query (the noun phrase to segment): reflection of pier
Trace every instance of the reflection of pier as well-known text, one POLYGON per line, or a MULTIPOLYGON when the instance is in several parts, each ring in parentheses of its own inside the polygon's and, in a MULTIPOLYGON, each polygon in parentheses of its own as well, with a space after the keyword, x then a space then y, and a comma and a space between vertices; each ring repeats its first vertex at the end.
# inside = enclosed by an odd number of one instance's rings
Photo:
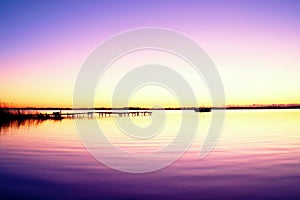
POLYGON ((98 112, 94 112, 90 111, 92 112, 82 112, 74 113, 70 113, 52 112, 54 113, 49 115, 52 117, 57 118, 61 118, 65 117, 70 118, 81 118, 88 117, 86 118, 101 117, 114 117, 116 116, 121 117, 128 116, 126 117, 133 116, 151 116, 152 114, 152 112, 148 111, 139 111, 121 112, 114 111, 106 112, 108 111, 98 112))

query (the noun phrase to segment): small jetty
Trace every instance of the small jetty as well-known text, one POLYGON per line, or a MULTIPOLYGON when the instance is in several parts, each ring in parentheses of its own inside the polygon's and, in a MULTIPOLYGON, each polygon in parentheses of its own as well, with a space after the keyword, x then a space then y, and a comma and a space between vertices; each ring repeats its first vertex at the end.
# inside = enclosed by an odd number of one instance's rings
POLYGON ((197 112, 211 112, 211 108, 207 108, 201 107, 203 108, 195 108, 194 111, 197 112))
POLYGON ((126 111, 122 110, 118 111, 110 110, 103 110, 99 111, 97 110, 83 111, 77 110, 73 110, 73 112, 68 113, 64 112, 60 112, 63 110, 53 112, 51 113, 44 113, 36 112, 28 110, 14 109, 10 109, 0 108, 0 122, 8 122, 18 120, 20 121, 25 120, 60 120, 66 118, 86 118, 101 117, 99 118, 108 117, 120 117, 141 116, 151 116, 153 112, 147 111, 126 111))
POLYGON ((152 112, 148 111, 128 111, 124 112, 118 111, 99 111, 101 112, 94 111, 96 112, 92 111, 90 112, 86 112, 68 113, 64 113, 56 112, 52 114, 55 116, 57 116, 71 118, 82 118, 86 117, 90 118, 97 117, 120 117, 139 116, 151 116, 152 114, 152 112))

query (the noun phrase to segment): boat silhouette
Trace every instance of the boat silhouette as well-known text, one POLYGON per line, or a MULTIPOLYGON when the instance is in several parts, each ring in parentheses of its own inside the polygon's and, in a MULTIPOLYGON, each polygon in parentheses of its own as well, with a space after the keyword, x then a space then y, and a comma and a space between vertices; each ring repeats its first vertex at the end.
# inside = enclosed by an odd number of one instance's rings
POLYGON ((211 108, 205 108, 201 107, 203 108, 195 108, 194 111, 197 112, 211 112, 211 108))

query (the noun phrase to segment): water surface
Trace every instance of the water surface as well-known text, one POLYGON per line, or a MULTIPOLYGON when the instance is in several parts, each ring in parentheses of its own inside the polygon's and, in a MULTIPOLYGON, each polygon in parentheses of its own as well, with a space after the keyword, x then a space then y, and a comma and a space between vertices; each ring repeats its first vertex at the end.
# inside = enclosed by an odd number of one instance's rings
MULTIPOLYGON (((77 133, 72 119, 66 119, 59 121, 28 122, 18 125, 14 124, 8 127, 2 127, 0 134, 0 199, 138 199, 142 198, 151 199, 165 198, 178 199, 236 199, 240 198, 249 199, 300 199, 300 193, 300 110, 239 110, 234 111, 227 111, 223 132, 212 152, 204 159, 199 159, 199 151, 203 142, 210 124, 211 113, 199 113, 199 126, 196 139, 191 147, 186 151, 182 157, 170 166, 155 172, 143 174, 129 174, 112 169, 102 164, 91 156, 82 145, 77 133)), ((157 151, 173 140, 180 125, 180 111, 167 111, 167 122, 162 133, 151 140, 137 141, 124 135, 114 124, 114 118, 102 118, 97 120, 111 142, 120 148, 133 153, 149 153, 157 151)), ((151 117, 132 117, 135 124, 142 127, 148 125, 151 121, 151 117)), ((131 166, 137 163, 126 163, 131 166)), ((89 119, 82 119, 88 123, 89 119)))

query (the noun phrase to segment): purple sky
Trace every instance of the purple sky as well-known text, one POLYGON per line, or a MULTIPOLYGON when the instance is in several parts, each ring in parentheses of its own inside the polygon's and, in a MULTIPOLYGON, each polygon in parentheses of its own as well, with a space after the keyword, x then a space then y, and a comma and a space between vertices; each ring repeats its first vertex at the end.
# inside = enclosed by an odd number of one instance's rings
POLYGON ((71 106, 73 87, 76 77, 81 65, 92 50, 101 42, 114 34, 134 28, 149 27, 159 27, 171 29, 181 32, 192 38, 202 46, 215 63, 223 80, 228 104, 271 103, 300 103, 299 86, 300 66, 300 1, 294 1, 7 1, 0 4, 0 101, 17 105, 48 106, 71 106))

